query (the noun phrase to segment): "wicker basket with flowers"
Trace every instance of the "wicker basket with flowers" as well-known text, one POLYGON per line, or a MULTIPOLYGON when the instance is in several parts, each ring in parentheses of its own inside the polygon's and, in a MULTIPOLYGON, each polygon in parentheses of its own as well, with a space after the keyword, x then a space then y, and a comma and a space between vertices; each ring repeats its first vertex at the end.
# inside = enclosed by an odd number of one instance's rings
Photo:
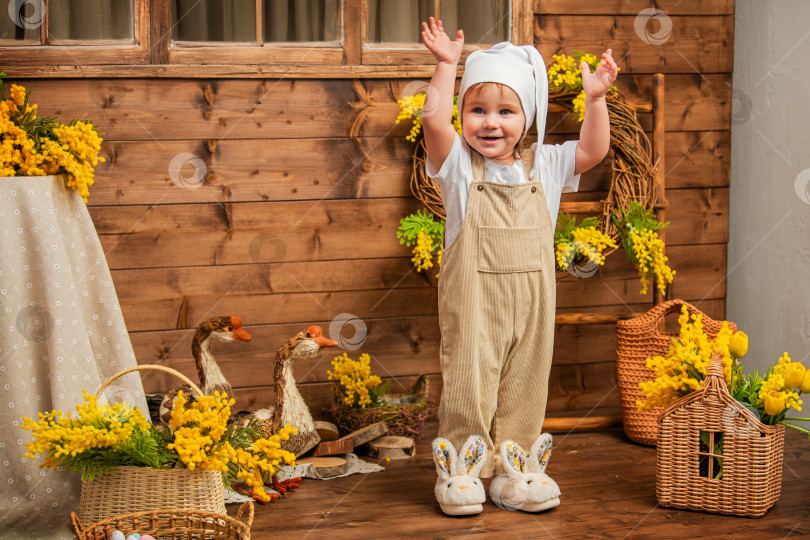
POLYGON ((370 373, 370 354, 362 353, 357 361, 353 360, 345 353, 332 361, 333 371, 328 371, 329 379, 335 381, 333 388, 335 398, 332 405, 332 413, 341 434, 346 434, 377 422, 384 421, 389 429, 385 434, 412 437, 421 433, 424 428, 425 422, 435 405, 429 397, 429 385, 426 375, 420 375, 407 392, 400 394, 389 392, 391 381, 382 382, 381 378, 370 373))

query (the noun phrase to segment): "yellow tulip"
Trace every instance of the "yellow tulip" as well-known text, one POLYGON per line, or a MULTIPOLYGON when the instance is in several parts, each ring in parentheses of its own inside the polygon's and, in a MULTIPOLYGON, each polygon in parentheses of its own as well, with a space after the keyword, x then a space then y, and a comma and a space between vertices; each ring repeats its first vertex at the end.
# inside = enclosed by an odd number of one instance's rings
POLYGON ((785 395, 774 390, 771 390, 765 398, 764 402, 765 412, 769 415, 776 416, 782 413, 786 406, 785 395))
POLYGON ((806 369, 803 379, 799 387, 800 392, 805 393, 810 393, 810 369, 806 369))
POLYGON ((783 374, 787 387, 791 389, 798 387, 803 383, 806 371, 805 367, 799 363, 791 363, 787 368, 783 374))
POLYGON ((744 332, 738 331, 730 337, 729 346, 729 352, 734 358, 739 359, 746 355, 748 348, 748 337, 744 332))

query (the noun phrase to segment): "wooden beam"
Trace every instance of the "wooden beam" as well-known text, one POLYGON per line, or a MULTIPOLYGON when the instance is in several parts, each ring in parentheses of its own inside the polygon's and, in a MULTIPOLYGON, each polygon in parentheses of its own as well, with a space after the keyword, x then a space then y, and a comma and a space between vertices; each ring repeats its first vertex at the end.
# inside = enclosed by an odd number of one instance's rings
POLYGON ((150 0, 150 47, 149 51, 150 63, 154 65, 159 64, 169 64, 169 48, 171 37, 171 28, 169 0, 150 0))
POLYGON ((569 313, 556 315, 555 324, 560 325, 595 324, 615 324, 617 321, 630 319, 639 315, 625 312, 617 312, 615 313, 569 313))
POLYGON ((620 414, 615 415, 601 416, 558 417, 546 417, 543 423, 543 432, 556 433, 566 433, 599 430, 622 426, 622 418, 620 414))
MULTIPOLYGON (((660 222, 665 222, 665 209, 668 205, 665 195, 665 127, 665 74, 658 73, 653 75, 653 154, 652 159, 657 165, 655 171, 656 203, 655 208, 656 219, 660 222)), ((654 303, 658 304, 664 301, 664 297, 656 285, 653 290, 654 303)), ((659 229, 658 236, 661 241, 666 242, 666 229, 659 229)), ((672 290, 668 287, 667 292, 672 290)))
POLYGON ((367 5, 367 0, 345 0, 342 15, 343 37, 343 65, 352 66, 359 64, 361 60, 362 48, 365 37, 367 5))

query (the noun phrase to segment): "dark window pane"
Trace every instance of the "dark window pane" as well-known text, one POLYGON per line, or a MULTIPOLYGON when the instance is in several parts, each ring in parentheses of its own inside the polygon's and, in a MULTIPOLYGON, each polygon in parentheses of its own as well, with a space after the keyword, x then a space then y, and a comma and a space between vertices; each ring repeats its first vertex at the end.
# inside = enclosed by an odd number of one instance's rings
MULTIPOLYGON (((368 0, 367 37, 367 42, 409 42, 416 43, 421 42, 421 21, 427 21, 429 16, 435 15, 435 2, 431 0, 368 0)), ((446 2, 442 1, 440 6, 444 7, 446 2)))
POLYGON ((333 42, 339 40, 342 34, 341 29, 341 0, 263 0, 263 25, 265 42, 333 42))
POLYGON ((256 42, 255 0, 171 0, 172 39, 176 41, 210 41, 233 42, 256 42))
POLYGON ((706 455, 700 454, 698 463, 699 467, 699 476, 709 478, 709 466, 710 456, 706 455))
MULTIPOLYGON (((509 0, 441 0, 438 14, 448 35, 453 39, 459 27, 463 29, 465 34, 465 44, 491 44, 509 40, 511 23, 511 6, 509 0)), ((435 14, 436 6, 434 0, 369 0, 367 42, 420 42, 420 23, 435 14)))
POLYGON ((12 0, 11 3, 5 2, 0 2, 0 39, 9 40, 14 40, 22 42, 27 41, 37 45, 40 41, 40 28, 44 21, 45 10, 44 3, 21 0, 12 0))
POLYGON ((49 32, 52 38, 58 40, 134 40, 134 0, 50 0, 49 5, 49 32))

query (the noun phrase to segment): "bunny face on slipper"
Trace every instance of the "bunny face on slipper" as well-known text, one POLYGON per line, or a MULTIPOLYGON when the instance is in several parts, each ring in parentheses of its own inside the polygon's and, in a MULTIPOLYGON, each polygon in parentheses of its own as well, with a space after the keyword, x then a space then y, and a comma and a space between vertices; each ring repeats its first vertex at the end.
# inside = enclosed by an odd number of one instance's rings
POLYGON ((457 454, 453 445, 449 440, 442 438, 435 439, 432 444, 434 459, 439 477, 434 490, 436 498, 445 513, 449 513, 447 509, 451 507, 464 507, 470 505, 481 505, 486 499, 483 483, 478 477, 487 458, 487 446, 483 437, 473 435, 469 437, 461 448, 461 452, 457 454))
POLYGON ((518 444, 510 440, 503 442, 500 447, 502 462, 510 479, 500 487, 500 498, 504 505, 520 509, 532 509, 532 511, 557 505, 560 495, 560 490, 555 481, 545 474, 545 470, 551 455, 552 438, 550 434, 542 434, 534 443, 528 456, 518 444))

